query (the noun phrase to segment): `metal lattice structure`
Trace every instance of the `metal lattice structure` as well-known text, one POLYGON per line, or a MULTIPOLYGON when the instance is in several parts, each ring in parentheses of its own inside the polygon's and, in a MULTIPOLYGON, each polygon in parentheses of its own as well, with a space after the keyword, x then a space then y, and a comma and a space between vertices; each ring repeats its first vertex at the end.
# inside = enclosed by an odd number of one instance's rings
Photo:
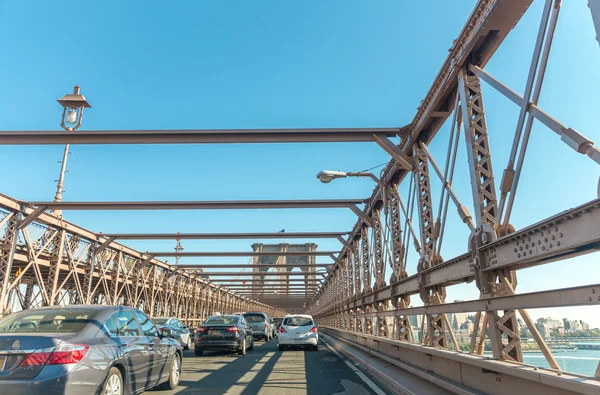
MULTIPOLYGON (((493 359, 522 363, 523 357, 517 317, 522 319, 552 369, 561 369, 526 309, 600 303, 596 294, 598 285, 573 289, 561 289, 521 295, 516 294, 517 270, 597 251, 600 240, 600 200, 593 200, 522 229, 515 229, 509 221, 533 119, 549 127, 568 147, 600 164, 599 148, 581 133, 560 123, 537 106, 553 34, 562 3, 548 0, 544 9, 539 33, 524 97, 519 96, 485 71, 484 67, 509 31, 529 5, 530 1, 480 1, 451 49, 448 57, 405 135, 392 154, 394 158, 382 173, 381 179, 362 215, 366 217, 387 213, 380 223, 389 223, 381 237, 390 244, 387 265, 392 269, 388 285, 369 290, 369 280, 361 279, 364 288, 341 300, 337 297, 339 281, 347 282, 345 269, 337 263, 308 310, 340 337, 369 348, 374 347, 383 354, 411 363, 411 358, 401 356, 416 351, 427 354, 431 351, 407 346, 411 344, 443 350, 458 350, 458 343, 446 314, 461 312, 476 313, 469 353, 482 355, 484 342, 491 342, 493 359), (493 145, 487 128, 484 103, 484 90, 492 87, 521 107, 513 151, 497 195, 492 158, 493 145), (453 201, 460 219, 469 229, 468 252, 445 260, 440 256, 449 200, 453 201), (451 188, 461 128, 466 146, 474 216, 451 188), (452 123, 445 168, 440 170, 427 146, 447 119, 452 123), (480 292, 480 300, 446 304, 446 287, 473 281, 480 292), (430 179, 435 173, 442 183, 439 207, 432 201, 430 179), (412 246, 414 255, 419 257, 417 273, 406 273, 406 250, 412 246), (386 351, 389 343, 372 342, 379 337, 402 342, 389 344, 389 348, 404 343, 401 354, 386 351), (408 183, 408 210, 399 191, 402 183, 408 183), (408 307, 413 294, 419 294, 423 307, 408 307), (407 169, 395 157, 411 159, 412 168, 407 169), (409 233, 413 223, 418 224, 419 230, 402 238, 402 231, 409 233), (359 325, 347 325, 340 317, 352 317, 359 325), (373 334, 371 322, 385 330, 373 334), (412 332, 420 327, 419 336, 412 332), (385 188, 389 197, 383 198, 385 188)), ((344 247, 341 255, 363 251, 362 263, 378 259, 379 248, 368 257, 369 241, 364 235, 370 230, 380 238, 379 222, 360 219, 347 241, 354 240, 353 248, 344 247)), ((448 377, 438 365, 416 362, 417 366, 448 377)), ((373 275, 376 284, 386 283, 379 268, 373 275)), ((365 275, 370 269, 363 267, 365 275)))
POLYGON ((152 255, 141 253, 117 243, 110 237, 99 237, 94 233, 67 222, 52 214, 43 213, 34 221, 25 224, 23 219, 33 212, 19 202, 6 196, 0 195, 0 278, 3 285, 0 291, 0 299, 3 315, 16 310, 48 305, 67 304, 102 304, 135 306, 153 316, 177 316, 190 324, 201 322, 205 317, 215 312, 226 313, 255 310, 267 311, 270 315, 283 314, 281 311, 208 282, 201 278, 202 273, 182 269, 154 259, 152 255))
MULTIPOLYGON (((600 284, 517 294, 517 271, 599 251, 600 247, 600 187, 598 197, 517 230, 510 221, 534 119, 555 133, 568 148, 600 165, 600 149, 582 133, 558 121, 537 105, 562 1, 546 0, 524 93, 520 95, 486 72, 485 66, 531 4, 532 0, 480 0, 462 29, 411 123, 403 128, 281 130, 91 131, 85 133, 12 131, 0 133, 0 144, 91 144, 373 142, 392 157, 370 198, 326 201, 135 202, 23 202, 0 196, 0 306, 6 314, 15 305, 22 309, 49 304, 105 303, 137 306, 152 315, 177 315, 190 322, 215 311, 266 310, 272 315, 301 307, 315 317, 326 331, 363 348, 445 387, 464 392, 466 387, 498 393, 514 391, 551 394, 574 393, 598 393, 600 381, 564 374, 526 309, 600 304, 600 284), (302 295, 293 294, 290 277, 279 278, 286 295, 262 296, 259 303, 205 281, 194 268, 169 266, 155 259, 172 253, 140 253, 115 242, 120 235, 99 236, 67 222, 45 210, 238 209, 242 208, 350 208, 359 218, 350 233, 321 235, 340 239, 343 247, 339 253, 328 251, 293 252, 286 245, 270 253, 257 244, 252 253, 184 252, 180 256, 253 256, 255 272, 245 274, 262 283, 261 257, 272 257, 267 267, 285 256, 331 256, 334 261, 328 268, 324 280, 315 275, 314 288, 302 283, 302 295), (496 183, 492 160, 494 135, 488 129, 484 99, 486 89, 494 89, 518 106, 519 114, 510 155, 500 183, 496 183), (464 253, 451 257, 441 255, 450 204, 468 231, 464 253), (517 318, 521 318, 551 368, 545 372, 525 366, 517 318), (462 133, 466 147, 470 185, 469 193, 456 194, 452 183, 462 133), (467 350, 459 351, 459 342, 448 315, 473 312, 475 316, 467 350), (444 124, 451 126, 444 167, 440 168, 428 147, 444 124), (480 299, 447 303, 447 289, 458 284, 472 284, 480 299), (442 183, 439 204, 432 197, 435 177, 442 183), (491 344, 491 359, 482 358, 485 343, 491 344), (471 196, 471 202, 461 202, 459 195, 471 196), (422 306, 411 307, 411 302, 420 299, 422 306), (415 273, 408 273, 409 264, 416 267, 415 273), (389 138, 400 138, 397 145, 389 138)), ((597 2, 589 1, 594 21, 598 22, 597 2)), ((210 278, 236 275, 216 272, 210 278)), ((246 289, 258 288, 251 280, 246 289)), ((191 238, 204 238, 208 235, 187 235, 191 238)), ((221 237, 244 238, 239 234, 221 237)), ((276 276, 288 276, 282 270, 276 276)))

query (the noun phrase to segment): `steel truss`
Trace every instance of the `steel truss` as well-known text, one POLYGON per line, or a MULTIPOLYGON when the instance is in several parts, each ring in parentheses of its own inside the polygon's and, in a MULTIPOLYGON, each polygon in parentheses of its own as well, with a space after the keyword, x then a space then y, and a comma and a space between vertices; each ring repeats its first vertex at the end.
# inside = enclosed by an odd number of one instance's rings
POLYGON ((308 310, 329 328, 379 337, 385 337, 442 349, 458 349, 459 345, 448 316, 458 312, 476 312, 469 348, 470 353, 482 354, 484 341, 490 341, 494 359, 519 363, 523 360, 517 316, 522 318, 552 369, 561 370, 525 308, 600 304, 596 285, 521 295, 516 293, 518 270, 598 251, 600 247, 600 190, 598 198, 518 231, 509 222, 532 121, 536 119, 558 134, 568 147, 600 164, 600 150, 583 134, 560 123, 537 106, 545 69, 559 12, 562 5, 560 1, 546 0, 525 94, 521 97, 488 74, 483 68, 502 41, 529 5, 530 1, 480 1, 451 49, 450 54, 408 130, 396 150, 411 160, 411 170, 394 158, 383 172, 378 185, 339 255, 352 258, 354 274, 347 274, 347 263, 336 262, 308 310), (521 107, 513 150, 497 195, 492 158, 492 145, 486 122, 483 81, 521 107), (453 201, 460 218, 469 229, 468 253, 445 261, 440 255, 449 200, 453 201), (461 130, 465 141, 470 174, 473 217, 451 186, 461 130), (439 168, 427 147, 444 122, 450 119, 451 130, 445 167, 439 168), (446 287, 473 281, 480 291, 480 300, 445 304, 446 287), (442 191, 438 208, 431 199, 430 172, 441 180, 442 191), (405 271, 411 243, 418 258, 417 273, 410 275, 405 271), (424 307, 410 307, 411 295, 420 295, 424 307), (382 268, 388 265, 391 269, 388 286, 382 268), (398 188, 407 182, 408 196, 401 196, 398 188), (347 283, 350 278, 355 279, 354 286, 345 288, 347 283), (369 244, 368 233, 373 235, 374 249, 369 244), (505 26, 491 33, 490 26, 497 26, 505 26), (486 40, 493 33, 493 46, 486 40), (421 329, 418 337, 412 331, 416 328, 421 329), (372 278, 376 285, 371 289, 372 278))
POLYGON ((35 211, 6 196, 0 196, 0 282, 0 307, 3 315, 17 310, 41 306, 62 304, 105 304, 134 306, 153 316, 177 316, 189 324, 201 322, 207 315, 215 312, 230 313, 237 311, 262 310, 271 315, 282 315, 283 311, 240 295, 200 278, 202 273, 170 266, 147 255, 126 247, 108 239, 47 213, 41 213, 35 220, 23 225, 25 219, 35 211))

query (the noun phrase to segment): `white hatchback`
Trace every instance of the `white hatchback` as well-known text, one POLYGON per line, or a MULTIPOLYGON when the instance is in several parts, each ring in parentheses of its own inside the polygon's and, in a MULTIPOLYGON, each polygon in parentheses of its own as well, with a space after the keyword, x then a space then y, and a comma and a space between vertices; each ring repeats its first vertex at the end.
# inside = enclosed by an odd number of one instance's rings
POLYGON ((316 325, 313 320, 312 316, 308 315, 286 315, 283 320, 279 330, 278 343, 279 341, 279 350, 282 351, 287 346, 306 346, 311 347, 314 351, 318 350, 318 333, 316 325))

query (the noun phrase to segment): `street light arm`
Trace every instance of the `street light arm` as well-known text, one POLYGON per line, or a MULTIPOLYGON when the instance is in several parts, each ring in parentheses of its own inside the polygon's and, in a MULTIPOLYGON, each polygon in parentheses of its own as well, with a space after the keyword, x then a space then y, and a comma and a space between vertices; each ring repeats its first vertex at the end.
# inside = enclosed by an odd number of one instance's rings
POLYGON ((348 172, 345 174, 349 177, 369 177, 379 185, 380 187, 385 188, 385 187, 382 181, 372 173, 370 172, 348 172))
POLYGON ((388 192, 387 188, 383 182, 376 176, 370 172, 348 172, 345 174, 349 177, 370 177, 374 181, 380 186, 383 203, 384 212, 387 216, 388 210, 388 192))

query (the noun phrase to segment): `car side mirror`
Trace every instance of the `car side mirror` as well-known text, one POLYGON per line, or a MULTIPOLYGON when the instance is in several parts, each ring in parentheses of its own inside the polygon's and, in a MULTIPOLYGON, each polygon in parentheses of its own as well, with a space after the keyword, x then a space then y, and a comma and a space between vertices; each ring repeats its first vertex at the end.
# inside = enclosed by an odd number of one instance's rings
POLYGON ((173 332, 171 329, 167 328, 163 328, 158 330, 161 338, 173 338, 174 336, 173 332))

